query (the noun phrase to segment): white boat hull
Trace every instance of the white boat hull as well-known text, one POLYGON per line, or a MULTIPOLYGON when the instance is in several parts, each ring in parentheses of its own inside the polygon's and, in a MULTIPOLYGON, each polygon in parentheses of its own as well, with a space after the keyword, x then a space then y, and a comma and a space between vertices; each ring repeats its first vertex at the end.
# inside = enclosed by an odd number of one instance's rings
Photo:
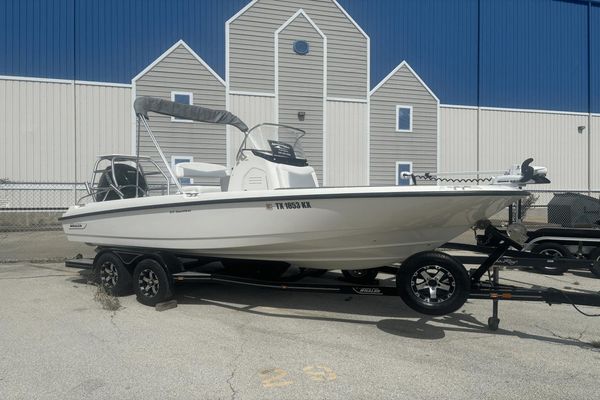
POLYGON ((325 269, 352 269, 373 268, 401 261, 415 253, 436 248, 467 230, 478 220, 489 218, 527 193, 513 188, 488 186, 454 187, 407 187, 294 189, 247 192, 206 193, 197 197, 180 194, 103 202, 71 207, 63 217, 63 228, 69 239, 98 246, 161 249, 181 254, 225 258, 284 261, 302 267, 325 269))

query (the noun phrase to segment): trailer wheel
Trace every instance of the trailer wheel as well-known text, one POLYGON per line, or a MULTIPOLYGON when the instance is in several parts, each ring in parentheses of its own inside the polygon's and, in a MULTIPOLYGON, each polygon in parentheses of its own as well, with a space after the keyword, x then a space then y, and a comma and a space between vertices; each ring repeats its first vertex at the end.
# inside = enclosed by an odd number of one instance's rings
POLYGON ((132 285, 132 277, 130 272, 118 256, 111 252, 105 252, 98 257, 94 263, 94 271, 98 280, 98 284, 110 294, 114 296, 120 296, 126 294, 131 291, 132 285))
POLYGON ((373 269, 346 270, 342 270, 342 274, 347 281, 355 283, 365 283, 363 284, 371 283, 374 281, 379 272, 378 267, 373 269))
POLYGON ((153 259, 144 259, 138 263, 133 274, 133 286, 138 301, 145 305, 154 306, 158 303, 168 300, 172 297, 172 284, 165 269, 160 263, 153 259))
MULTIPOLYGON (((533 253, 544 255, 555 258, 573 258, 572 253, 564 246, 558 243, 547 242, 536 245, 532 250, 533 253)), ((543 265, 545 266, 536 266, 535 269, 539 272, 544 274, 555 275, 560 275, 564 273, 568 268, 561 266, 543 265)))
POLYGON ((595 261, 594 265, 590 268, 591 271, 595 276, 600 278, 600 247, 597 247, 595 250, 590 253, 589 258, 591 260, 595 261))
POLYGON ((444 253, 428 251, 413 255, 402 264, 398 271, 396 281, 399 295, 409 307, 418 312, 430 315, 442 315, 454 312, 463 306, 470 294, 470 280, 468 272, 463 265, 454 258, 444 253))

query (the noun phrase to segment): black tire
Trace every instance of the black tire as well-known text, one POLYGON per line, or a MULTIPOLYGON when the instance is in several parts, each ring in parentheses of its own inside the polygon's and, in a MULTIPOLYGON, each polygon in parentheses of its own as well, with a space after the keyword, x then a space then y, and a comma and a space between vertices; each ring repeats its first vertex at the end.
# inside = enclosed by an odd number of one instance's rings
POLYGON ((342 270, 342 273, 345 279, 350 282, 364 284, 372 283, 376 278, 379 272, 378 267, 373 269, 348 270, 342 270))
POLYGON ((588 257, 591 260, 595 261, 595 263, 590 269, 593 274, 597 277, 600 278, 600 247, 598 247, 590 253, 588 257))
POLYGON ((111 252, 106 252, 97 257, 94 263, 94 272, 99 285, 106 290, 106 292, 114 296, 121 296, 130 293, 132 289, 132 278, 131 273, 117 255, 111 252))
POLYGON ((451 313, 461 308, 468 298, 470 291, 470 277, 464 266, 454 258, 444 253, 428 251, 415 254, 405 261, 398 270, 396 280, 399 295, 410 308, 418 312, 429 315, 443 315, 451 313), (426 282, 425 277, 430 279, 426 282))
MULTIPOLYGON (((547 242, 535 245, 531 252, 535 253, 550 256, 554 258, 574 258, 573 254, 564 246, 558 243, 547 242)), ((551 275, 560 275, 564 273, 568 268, 561 266, 546 265, 542 266, 538 266, 534 268, 541 273, 551 275)))
POLYGON ((172 283, 164 267, 157 261, 153 259, 144 259, 138 263, 133 274, 133 286, 138 301, 144 305, 153 306, 161 302, 168 300, 172 297, 172 283))
POLYGON ((253 277, 262 279, 273 280, 279 279, 289 268, 290 264, 284 262, 272 261, 244 260, 226 259, 220 261, 225 268, 225 272, 236 276, 253 277))

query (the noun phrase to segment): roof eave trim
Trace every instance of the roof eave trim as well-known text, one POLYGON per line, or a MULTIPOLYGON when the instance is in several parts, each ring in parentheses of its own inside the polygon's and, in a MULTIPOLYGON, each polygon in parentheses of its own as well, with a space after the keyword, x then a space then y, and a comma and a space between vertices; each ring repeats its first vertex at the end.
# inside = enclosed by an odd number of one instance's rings
POLYGON ((440 101, 436 95, 422 79, 406 61, 404 60, 399 64, 369 92, 369 97, 371 96, 390 79, 403 67, 406 67, 411 73, 421 84, 436 101, 439 105, 440 101))
POLYGON ((180 39, 145 68, 132 79, 132 83, 134 83, 146 74, 159 63, 163 60, 169 55, 176 49, 180 46, 182 46, 202 65, 225 87, 225 82, 204 60, 182 39, 180 39))

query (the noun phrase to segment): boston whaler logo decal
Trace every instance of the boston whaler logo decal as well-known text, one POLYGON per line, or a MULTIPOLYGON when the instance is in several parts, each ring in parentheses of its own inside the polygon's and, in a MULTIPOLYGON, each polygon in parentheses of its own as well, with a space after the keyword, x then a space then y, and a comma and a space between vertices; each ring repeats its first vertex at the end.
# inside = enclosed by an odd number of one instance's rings
POLYGON ((69 229, 85 229, 87 225, 88 224, 77 223, 73 223, 69 225, 69 229))
POLYGON ((353 291, 358 294, 363 295, 381 295, 383 294, 381 290, 377 288, 371 287, 352 287, 353 291))

